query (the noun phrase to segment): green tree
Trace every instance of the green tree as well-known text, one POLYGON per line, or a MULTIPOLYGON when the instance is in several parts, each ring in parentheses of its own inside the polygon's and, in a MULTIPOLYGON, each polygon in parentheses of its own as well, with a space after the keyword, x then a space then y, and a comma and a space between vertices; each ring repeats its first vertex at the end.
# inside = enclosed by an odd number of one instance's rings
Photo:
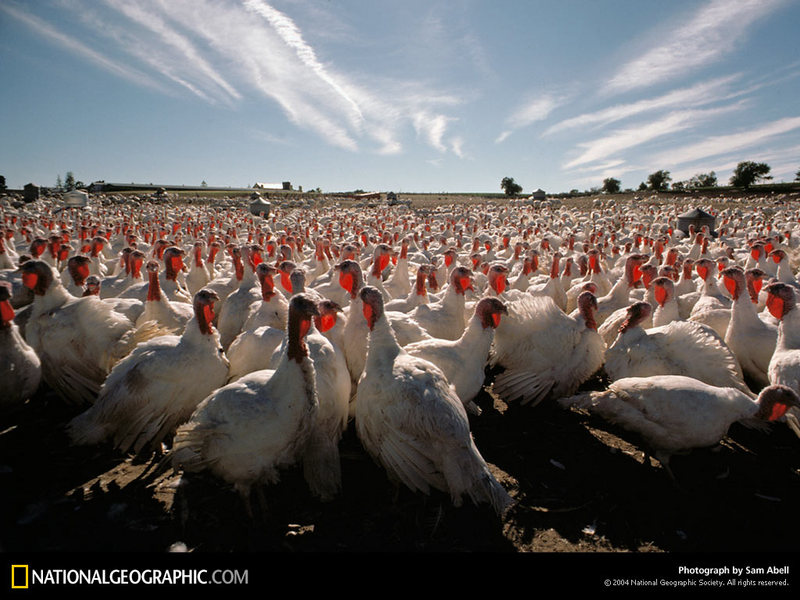
POLYGON ((641 182, 638 188, 639 191, 644 191, 648 189, 648 187, 646 183, 645 182, 641 182))
POLYGON ((621 186, 621 181, 615 178, 607 178, 603 180, 602 191, 609 194, 616 194, 620 192, 621 186))
POLYGON ((730 182, 731 186, 748 188, 759 180, 768 180, 773 178, 769 174, 771 167, 765 163, 759 163, 751 161, 743 161, 738 164, 734 170, 730 182))
POLYGON ((7 189, 5 176, 0 175, 0 191, 3 191, 7 189))
POLYGON ((516 183, 512 177, 504 177, 501 182, 501 187, 504 191, 507 196, 515 196, 523 191, 522 186, 516 183))
POLYGON ((669 171, 659 170, 649 175, 647 181, 650 189, 657 191, 662 191, 668 189, 671 178, 669 171))
POLYGON ((75 184, 75 180, 73 172, 69 171, 66 174, 63 186, 66 191, 70 191, 74 190, 76 186, 75 184))
POLYGON ((201 187, 205 188, 208 187, 207 183, 204 179, 201 183, 201 187))
POLYGON ((693 176, 689 181, 689 187, 695 188, 714 187, 718 185, 717 177, 714 171, 709 172, 711 173, 699 173, 693 176))
POLYGON ((60 175, 61 174, 57 175, 56 186, 55 186, 57 191, 62 191, 63 187, 63 184, 60 175))
POLYGON ((796 173, 795 181, 800 181, 800 168, 796 173))

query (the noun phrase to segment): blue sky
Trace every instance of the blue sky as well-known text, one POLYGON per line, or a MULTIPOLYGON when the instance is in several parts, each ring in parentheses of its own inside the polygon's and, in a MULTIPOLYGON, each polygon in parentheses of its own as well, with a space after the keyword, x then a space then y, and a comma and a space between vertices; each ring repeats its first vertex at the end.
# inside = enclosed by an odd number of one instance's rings
POLYGON ((87 184, 93 180, 215 186, 248 186, 256 182, 282 182, 334 192, 356 189, 410 192, 499 192, 501 178, 511 176, 529 192, 539 187, 554 192, 599 187, 605 177, 617 177, 625 188, 636 188, 653 170, 666 169, 676 181, 714 170, 722 184, 740 160, 769 162, 776 181, 792 181, 800 165, 800 2, 793 0, 557 0, 400 0, 244 0, 0 0, 0 172, 14 188, 31 181, 50 186, 68 171, 87 184))

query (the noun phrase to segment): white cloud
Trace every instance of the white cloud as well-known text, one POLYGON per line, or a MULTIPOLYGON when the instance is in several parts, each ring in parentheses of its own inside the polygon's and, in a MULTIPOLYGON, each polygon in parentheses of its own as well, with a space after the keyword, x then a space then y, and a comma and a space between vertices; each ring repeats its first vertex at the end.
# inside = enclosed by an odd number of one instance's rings
POLYGON ((464 142, 463 138, 459 137, 456 137, 451 140, 451 148, 454 154, 459 158, 464 158, 465 156, 463 148, 464 142))
POLYGON ((0 3, 0 8, 12 17, 24 23, 40 34, 88 60, 97 66, 113 74, 138 85, 154 89, 167 93, 166 89, 146 74, 111 59, 90 48, 78 40, 65 34, 38 18, 8 5, 0 3))
POLYGON ((708 157, 727 154, 745 149, 780 135, 800 128, 800 117, 789 117, 771 122, 751 130, 724 135, 714 136, 708 138, 702 142, 687 146, 682 146, 660 154, 654 157, 652 162, 677 165, 702 159, 708 157))
POLYGON ((552 134, 567 129, 594 126, 602 126, 643 113, 660 109, 691 106, 698 106, 719 100, 721 94, 729 84, 741 76, 737 74, 707 81, 685 88, 678 89, 658 97, 625 104, 616 105, 591 113, 587 113, 561 121, 548 128, 543 134, 543 136, 552 134))
POLYGON ((672 31, 658 31, 658 39, 668 40, 648 50, 644 54, 625 64, 607 84, 607 92, 622 92, 661 83, 712 63, 734 50, 739 41, 756 21, 771 13, 784 4, 784 0, 713 0, 706 4, 683 24, 672 31))
POLYGON ((545 120, 555 108, 556 108, 564 101, 564 97, 548 94, 544 94, 526 103, 518 108, 506 119, 506 123, 509 128, 501 133, 495 140, 495 143, 501 143, 507 139, 515 130, 526 127, 535 122, 545 120))
MULTIPOLYGON (((83 0, 62 0, 60 8, 79 20, 86 29, 82 42, 59 32, 58 28, 22 10, 0 6, 8 13, 32 27, 37 32, 119 76, 173 95, 182 89, 210 104, 222 103, 234 109, 245 104, 273 101, 293 124, 320 137, 327 144, 352 151, 364 149, 386 155, 403 152, 403 138, 416 131, 417 139, 441 152, 463 153, 463 141, 446 139, 448 126, 457 119, 450 112, 463 101, 463 95, 445 92, 424 82, 342 72, 311 45, 300 24, 263 0, 247 0, 243 3, 222 3, 211 0, 105 0, 105 4, 83 0), (125 61, 144 66, 144 71, 125 65, 125 61)), ((315 24, 322 17, 315 8, 315 24)))
POLYGON ((697 125, 701 121, 718 116, 725 113, 741 109, 744 103, 739 103, 713 109, 675 111, 658 120, 640 124, 620 130, 601 138, 577 145, 584 150, 580 155, 563 165, 565 169, 569 169, 608 158, 619 152, 642 144, 657 138, 676 133, 697 125))

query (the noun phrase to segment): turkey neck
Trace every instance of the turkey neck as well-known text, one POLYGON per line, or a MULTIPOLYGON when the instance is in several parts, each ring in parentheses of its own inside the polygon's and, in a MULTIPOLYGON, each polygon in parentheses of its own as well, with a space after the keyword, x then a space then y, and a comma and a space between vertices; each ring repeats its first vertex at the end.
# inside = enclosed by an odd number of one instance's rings
POLYGON ((484 327, 479 317, 473 316, 461 337, 457 342, 458 346, 466 351, 466 356, 463 357, 465 362, 482 357, 485 359, 488 353, 494 337, 494 329, 491 327, 484 327))
POLYGON ((776 351, 781 350, 787 350, 800 349, 800 310, 794 308, 784 315, 780 323, 776 347, 776 351))
POLYGON ((371 366, 379 368, 389 368, 396 357, 400 354, 402 350, 397 341, 390 324, 385 314, 383 314, 378 319, 369 334, 368 349, 365 367, 365 370, 371 366))
POLYGON ((52 310, 59 308, 69 301, 76 299, 63 286, 58 278, 54 278, 44 295, 34 295, 31 317, 39 316, 52 310))
POLYGON ((148 272, 148 284, 147 301, 161 301, 159 278, 158 272, 152 272, 148 272))

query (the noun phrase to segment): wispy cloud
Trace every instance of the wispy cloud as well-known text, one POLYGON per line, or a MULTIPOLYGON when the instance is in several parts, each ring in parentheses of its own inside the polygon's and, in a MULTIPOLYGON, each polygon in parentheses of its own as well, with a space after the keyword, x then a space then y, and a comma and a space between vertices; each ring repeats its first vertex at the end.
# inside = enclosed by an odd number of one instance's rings
POLYGON ((603 126, 644 113, 664 109, 680 107, 699 106, 720 100, 720 96, 733 81, 739 79, 740 75, 736 74, 731 76, 721 77, 684 88, 674 90, 659 97, 646 99, 631 103, 615 105, 595 112, 583 114, 560 121, 547 129, 542 135, 546 136, 568 129, 603 126))
POLYGON ((7 4, 0 3, 0 9, 13 18, 25 24, 41 35, 82 57, 99 67, 134 84, 167 93, 167 89, 158 83, 153 78, 142 72, 113 60, 94 50, 75 38, 65 34, 37 17, 7 4))
POLYGON ((333 75, 320 63, 313 48, 306 43, 300 30, 294 22, 286 15, 260 0, 247 0, 244 4, 245 8, 257 13, 267 20, 286 44, 295 51, 300 62, 324 82, 349 105, 354 123, 358 128, 362 126, 364 119, 358 104, 346 91, 333 75))
MULTIPOLYGON (((168 78, 185 87, 202 98, 212 102, 216 91, 211 88, 217 87, 224 96, 225 101, 242 99, 241 94, 202 56, 201 52, 189 38, 170 25, 153 10, 145 10, 142 6, 123 0, 106 0, 107 3, 130 20, 156 35, 156 43, 142 43, 141 37, 132 35, 127 31, 118 27, 100 29, 123 45, 126 50, 168 78), (204 86, 209 92, 201 91, 204 86)), ((84 18, 91 14, 83 12, 84 18)))
POLYGON ((794 130, 800 128, 800 117, 789 117, 767 123, 757 128, 726 135, 712 136, 701 142, 692 145, 679 147, 653 157, 653 163, 662 164, 678 165, 710 157, 728 154, 748 148, 794 130))
POLYGON ((588 164, 596 161, 605 160, 624 150, 637 146, 658 138, 676 133, 697 125, 701 121, 710 119, 729 112, 741 109, 744 103, 740 102, 732 105, 712 109, 675 111, 658 120, 652 121, 616 131, 610 135, 577 145, 584 150, 580 155, 564 164, 565 170, 588 164))
POLYGON ((551 94, 545 94, 534 99, 517 108, 506 120, 507 129, 502 132, 495 140, 496 143, 501 143, 511 135, 515 130, 526 127, 535 122, 544 120, 564 101, 564 97, 551 94))
POLYGON ((659 38, 667 41, 648 50, 642 55, 624 65, 608 82, 606 92, 622 92, 664 82, 715 62, 732 51, 754 23, 785 4, 785 0, 712 0, 700 9, 683 24, 679 25, 672 31, 659 31, 659 38))
MULTIPOLYGON (((211 0, 106 0, 102 3, 83 0, 61 0, 59 8, 78 20, 92 33, 79 42, 23 8, 0 7, 41 34, 119 76, 175 96, 182 88, 208 104, 223 104, 233 108, 266 100, 277 104, 291 123, 320 137, 325 143, 351 151, 366 150, 388 155, 402 152, 410 133, 439 152, 463 155, 463 142, 449 130, 457 118, 447 111, 461 103, 460 94, 443 91, 422 81, 398 80, 344 72, 315 49, 299 22, 264 0, 247 0, 242 3, 222 3, 211 0)), ((314 19, 322 18, 316 6, 314 19)))

